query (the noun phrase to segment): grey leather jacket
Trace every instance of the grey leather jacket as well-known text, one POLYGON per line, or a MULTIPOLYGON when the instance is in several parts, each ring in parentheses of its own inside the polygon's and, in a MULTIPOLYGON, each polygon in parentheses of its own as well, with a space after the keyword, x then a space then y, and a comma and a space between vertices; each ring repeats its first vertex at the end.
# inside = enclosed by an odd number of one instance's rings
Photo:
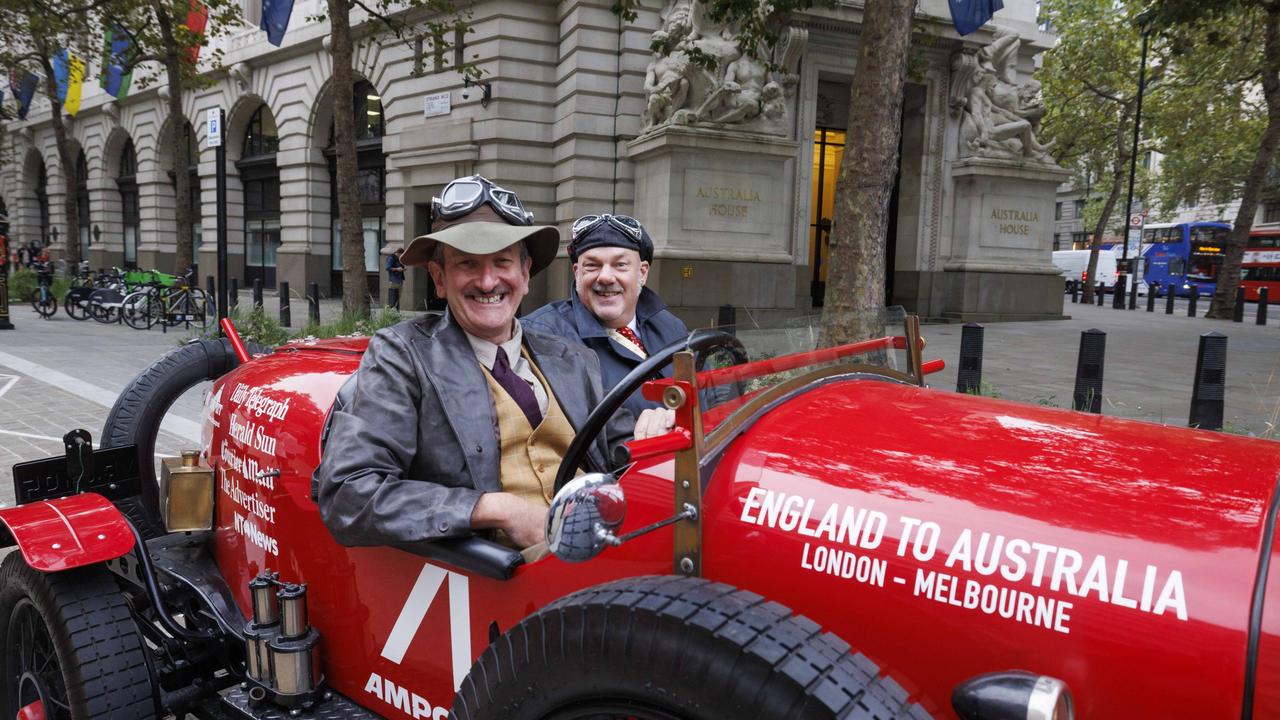
MULTIPOLYGON (((462 331, 447 312, 442 316, 417 318, 380 331, 372 338, 356 375, 356 389, 349 407, 334 410, 331 430, 316 475, 321 516, 338 541, 345 545, 395 545, 471 534, 470 517, 481 493, 501 491, 499 434, 495 407, 480 366, 462 331)), ((578 343, 526 330, 524 340, 571 425, 578 430, 603 396, 597 355, 578 343)), ((596 469, 606 469, 611 446, 629 439, 635 419, 623 408, 591 445, 588 459, 596 469)))

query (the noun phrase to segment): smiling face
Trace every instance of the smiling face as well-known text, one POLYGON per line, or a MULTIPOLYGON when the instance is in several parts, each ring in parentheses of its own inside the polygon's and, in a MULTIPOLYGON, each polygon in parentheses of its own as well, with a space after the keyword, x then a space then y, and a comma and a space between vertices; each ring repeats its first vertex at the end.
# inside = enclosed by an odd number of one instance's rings
POLYGON ((579 298, 604 327, 614 329, 626 326, 634 317, 637 300, 648 273, 649 263, 641 260, 639 252, 630 249, 608 246, 599 246, 583 252, 573 266, 576 289, 579 298))
POLYGON ((482 255, 471 254, 443 244, 439 263, 434 260, 426 265, 436 287, 437 296, 448 300, 450 312, 463 330, 479 338, 498 344, 511 340, 514 320, 520 302, 527 293, 532 261, 521 252, 522 243, 516 243, 498 252, 482 255))

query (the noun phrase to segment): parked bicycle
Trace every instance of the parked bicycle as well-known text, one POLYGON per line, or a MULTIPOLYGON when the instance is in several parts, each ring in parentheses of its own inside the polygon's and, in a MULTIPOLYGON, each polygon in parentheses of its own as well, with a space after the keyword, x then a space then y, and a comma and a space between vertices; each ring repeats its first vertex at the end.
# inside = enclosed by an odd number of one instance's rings
POLYGON ((148 329, 158 323, 166 328, 181 324, 203 328, 207 328, 216 317, 216 310, 212 299, 200 288, 192 285, 194 273, 190 269, 171 286, 166 285, 164 277, 148 283, 144 287, 126 296, 120 303, 120 316, 124 323, 136 329, 148 329))

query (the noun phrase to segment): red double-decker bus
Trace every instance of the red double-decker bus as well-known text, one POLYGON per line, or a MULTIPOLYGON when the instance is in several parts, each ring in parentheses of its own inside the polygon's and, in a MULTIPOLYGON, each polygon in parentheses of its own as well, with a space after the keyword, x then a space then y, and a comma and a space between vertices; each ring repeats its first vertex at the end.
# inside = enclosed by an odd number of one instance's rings
POLYGON ((1259 298, 1259 290, 1264 287, 1268 288, 1269 301, 1280 298, 1280 229, 1269 229, 1251 231, 1246 250, 1242 260, 1242 286, 1245 290, 1245 300, 1256 302, 1259 298))

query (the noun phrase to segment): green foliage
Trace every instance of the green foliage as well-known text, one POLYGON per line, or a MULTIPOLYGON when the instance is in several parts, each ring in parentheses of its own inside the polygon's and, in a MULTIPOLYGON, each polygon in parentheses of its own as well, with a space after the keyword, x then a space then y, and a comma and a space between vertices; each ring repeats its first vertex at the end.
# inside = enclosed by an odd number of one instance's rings
MULTIPOLYGON (((394 308, 385 307, 366 317, 348 315, 329 323, 308 323, 298 330, 294 331, 282 326, 277 319, 256 308, 245 309, 237 306, 227 314, 243 340, 255 342, 266 347, 275 347, 292 340, 307 338, 319 339, 358 335, 371 336, 380 329, 392 326, 408 318, 394 308)), ((209 328, 179 341, 180 345, 193 337, 213 339, 221 335, 217 324, 211 324, 209 328)))
MULTIPOLYGON (((21 269, 14 272, 9 279, 8 290, 11 303, 24 303, 32 301, 35 297, 38 286, 38 276, 34 271, 27 269, 21 269)), ((70 285, 69 277, 55 277, 51 289, 55 297, 61 301, 70 285)))

